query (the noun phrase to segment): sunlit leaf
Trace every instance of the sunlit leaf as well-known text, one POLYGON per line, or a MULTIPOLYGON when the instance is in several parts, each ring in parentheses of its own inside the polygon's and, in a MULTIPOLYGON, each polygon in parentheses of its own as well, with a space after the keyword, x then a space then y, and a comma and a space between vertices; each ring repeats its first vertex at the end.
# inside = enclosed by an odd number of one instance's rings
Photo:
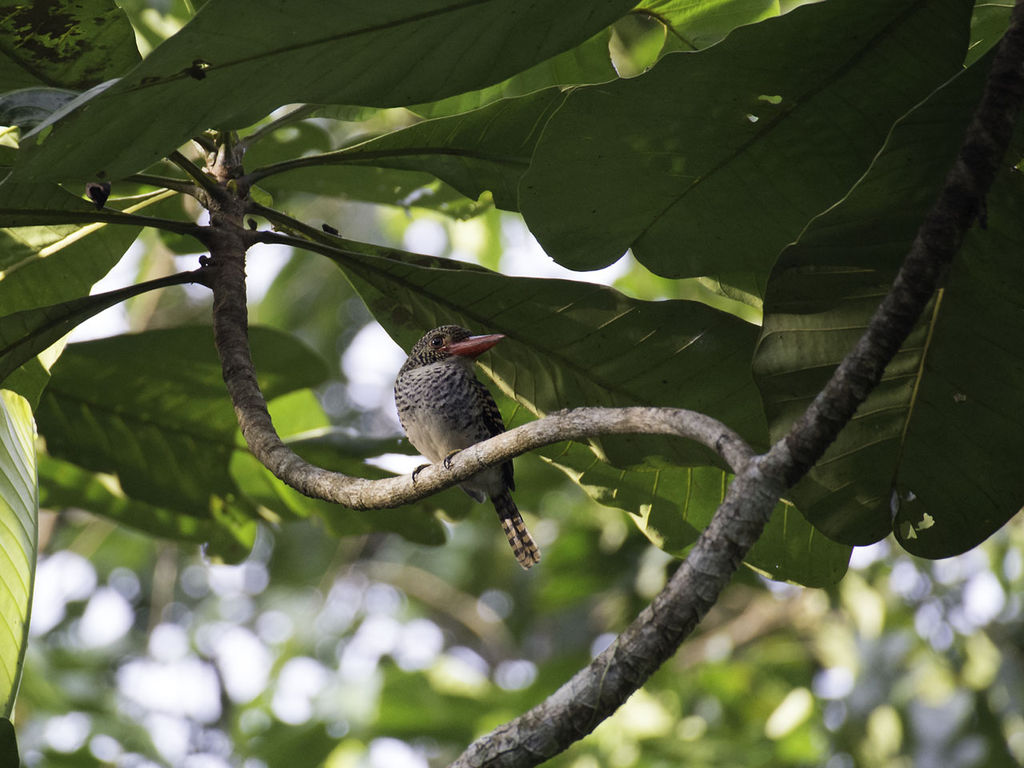
MULTIPOLYGON (((260 182, 272 190, 280 185, 290 188, 322 193, 333 185, 339 190, 354 189, 353 167, 365 166, 427 172, 449 184, 468 198, 475 200, 485 191, 490 191, 498 208, 514 210, 518 207, 517 184, 529 164, 537 139, 547 120, 565 97, 560 89, 549 89, 520 99, 507 99, 469 113, 427 121, 348 148, 295 161, 295 169, 260 182)), ((391 191, 391 201, 399 203, 403 188, 391 191)))
MULTIPOLYGON (((35 463, 34 427, 32 413, 26 400, 9 391, 0 389, 0 573, 3 577, 0 581, 0 716, 9 717, 12 713, 20 679, 28 635, 28 627, 36 561, 38 496, 35 463)), ((4 754, 5 746, 0 746, 0 755, 4 754)), ((0 744, 7 740, 0 734, 0 744)))
POLYGON ((647 0, 639 5, 636 12, 641 13, 649 12, 668 25, 665 46, 667 50, 696 50, 705 48, 721 40, 736 27, 757 22, 779 15, 781 6, 778 0, 647 0))
POLYGON ((54 0, 46 3, 20 2, 6 4, 0 14, 0 81, 4 90, 35 86, 57 86, 82 90, 124 73, 139 61, 134 32, 124 12, 111 0, 54 0))
POLYGON ((608 82, 617 78, 618 74, 613 66, 609 52, 609 30, 602 30, 598 34, 572 49, 546 60, 495 85, 461 94, 437 101, 410 107, 413 111, 426 117, 438 117, 458 114, 478 109, 498 100, 523 96, 556 86, 561 87, 608 82))

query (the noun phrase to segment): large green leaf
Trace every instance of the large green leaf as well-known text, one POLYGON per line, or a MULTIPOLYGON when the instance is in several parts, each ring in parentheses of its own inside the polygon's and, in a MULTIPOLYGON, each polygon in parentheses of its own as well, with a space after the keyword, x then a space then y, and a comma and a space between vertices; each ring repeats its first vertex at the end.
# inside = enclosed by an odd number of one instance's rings
POLYGON ((547 125, 520 188, 521 211, 548 254, 573 269, 592 269, 614 262, 629 248, 651 271, 671 277, 768 270, 780 249, 795 238, 811 218, 842 197, 866 168, 883 142, 891 124, 962 65, 971 4, 968 0, 832 0, 734 31, 724 42, 701 52, 666 55, 646 76, 574 90, 547 125))
POLYGON ((33 86, 58 86, 77 89, 85 89, 124 73, 140 60, 133 30, 124 12, 111 0, 52 0, 48 2, 8 2, 0 3, 0 82, 4 91, 33 86))
POLYGON ((22 670, 22 664, 26 647, 36 559, 38 497, 35 462, 34 428, 32 414, 27 401, 11 391, 0 390, 0 691, 0 716, 9 717, 12 712, 22 670))
POLYGON ((26 397, 34 406, 49 377, 49 370, 63 348, 58 342, 79 324, 108 308, 140 294, 163 287, 194 281, 193 273, 180 273, 170 276, 132 285, 126 288, 94 295, 81 296, 55 305, 31 308, 0 317, 0 383, 26 397))
MULTIPOLYGON (((38 407, 37 420, 50 454, 88 470, 115 475, 125 495, 151 505, 206 519, 224 516, 236 521, 252 516, 254 506, 238 493, 228 469, 235 447, 236 419, 224 386, 209 327, 186 327, 116 337, 67 346, 38 407)), ((321 382, 326 372, 323 361, 293 337, 266 328, 251 328, 250 338, 262 386, 268 399, 321 382)))
POLYGON ((89 471, 74 463, 43 455, 39 458, 40 506, 50 509, 81 508, 152 535, 172 540, 207 545, 209 552, 233 562, 242 559, 250 550, 256 536, 256 520, 248 516, 221 514, 193 514, 141 501, 125 494, 114 476, 89 471))
POLYGON ((632 0, 477 0, 473 2, 406 0, 384 3, 349 2, 326 9, 318 0, 294 0, 286 4, 253 6, 243 0, 210 0, 188 24, 118 82, 57 123, 41 143, 26 140, 14 172, 22 180, 91 178, 102 171, 113 179, 141 169, 202 130, 213 127, 242 127, 284 103, 305 102, 395 106, 425 102, 493 84, 590 38, 629 9, 632 0))
MULTIPOLYGON (((338 535, 356 535, 379 531, 394 531, 413 541, 434 545, 444 541, 444 530, 434 513, 438 497, 394 510, 354 511, 304 497, 277 480, 250 454, 241 438, 207 328, 181 328, 69 345, 39 406, 39 424, 51 455, 40 462, 44 505, 56 507, 85 505, 90 510, 155 535, 191 542, 208 542, 211 551, 236 560, 252 545, 257 513, 272 521, 317 515, 338 535)), ((365 463, 365 459, 396 450, 394 441, 355 440, 324 434, 328 420, 308 387, 323 379, 324 363, 295 338, 257 326, 249 330, 254 359, 276 428, 296 450, 328 468, 371 478, 388 474, 365 463)), ((464 515, 469 500, 454 488, 446 506, 464 515)))
MULTIPOLYGON (((295 168, 258 183, 275 194, 282 188, 322 192, 332 187, 341 192, 353 184, 352 166, 363 166, 427 172, 449 184, 471 200, 489 189, 498 208, 513 210, 518 208, 517 191, 519 180, 528 167, 538 137, 550 115, 557 109, 565 96, 560 89, 548 89, 519 99, 507 99, 468 113, 426 121, 351 147, 285 164, 295 168)), ((393 190, 391 200, 399 202, 393 190)))
MULTIPOLYGON (((587 448, 575 442, 541 450, 542 456, 560 468, 598 502, 630 512, 635 523, 656 546, 677 556, 683 555, 709 523, 714 512, 723 500, 731 475, 715 467, 666 467, 628 471, 616 469, 601 461, 587 448)), ((813 587, 823 587, 838 582, 846 572, 851 548, 831 541, 813 528, 794 506, 781 501, 776 507, 764 532, 745 559, 746 564, 777 580, 787 580, 813 587)))
MULTIPOLYGON (((812 472, 795 490, 795 500, 805 514, 827 535, 849 543, 867 544, 894 529, 904 546, 917 554, 940 558, 970 549, 1009 519, 1024 504, 1024 480, 1020 472, 1020 416, 1024 411, 1024 305, 1016 288, 1023 278, 1019 254, 1024 246, 1020 212, 1024 203, 1021 179, 1008 166, 1021 155, 1018 149, 990 194, 987 226, 972 231, 939 296, 886 372, 883 380, 812 472)), ((769 285, 763 334, 754 365, 775 436, 779 436, 806 406, 862 332, 893 277, 956 154, 965 127, 979 97, 989 59, 974 64, 899 123, 871 169, 843 203, 815 220, 797 243, 783 252, 769 285)))

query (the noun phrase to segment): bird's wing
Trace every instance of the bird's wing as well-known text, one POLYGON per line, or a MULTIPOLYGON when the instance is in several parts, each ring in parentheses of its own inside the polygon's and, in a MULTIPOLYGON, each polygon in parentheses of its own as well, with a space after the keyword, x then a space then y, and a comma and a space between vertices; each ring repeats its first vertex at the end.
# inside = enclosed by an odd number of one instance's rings
MULTIPOLYGON (((494 437, 506 431, 500 412, 492 395, 484 384, 474 377, 474 383, 479 389, 484 419, 488 432, 489 437, 494 437)), ((503 479, 510 490, 515 490, 513 463, 509 461, 501 465, 503 479)))

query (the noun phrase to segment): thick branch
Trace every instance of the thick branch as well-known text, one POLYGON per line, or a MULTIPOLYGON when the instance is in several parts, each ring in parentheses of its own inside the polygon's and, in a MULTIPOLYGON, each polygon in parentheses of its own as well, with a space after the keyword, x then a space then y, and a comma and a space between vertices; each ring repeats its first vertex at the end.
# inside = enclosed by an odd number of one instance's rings
POLYGON ((1011 26, 1001 44, 982 99, 958 157, 935 206, 922 225, 894 285, 878 309, 864 335, 805 414, 765 457, 755 457, 733 482, 720 509, 665 588, 607 650, 539 705, 474 742, 449 768, 517 768, 539 764, 588 734, 619 706, 679 647, 727 584, 733 571, 758 539, 779 496, 802 477, 820 457, 880 380, 882 373, 919 318, 966 233, 980 212, 1011 138, 1013 125, 1024 101, 1024 0, 1017 0, 1011 26))

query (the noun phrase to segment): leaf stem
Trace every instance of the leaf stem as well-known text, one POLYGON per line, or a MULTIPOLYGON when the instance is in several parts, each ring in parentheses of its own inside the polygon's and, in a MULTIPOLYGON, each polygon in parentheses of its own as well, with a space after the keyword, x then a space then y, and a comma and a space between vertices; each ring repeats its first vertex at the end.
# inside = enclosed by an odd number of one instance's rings
POLYGON ((211 196, 216 198, 223 195, 224 191, 217 182, 180 152, 176 150, 168 156, 168 160, 177 166, 193 179, 197 182, 197 184, 211 196))

